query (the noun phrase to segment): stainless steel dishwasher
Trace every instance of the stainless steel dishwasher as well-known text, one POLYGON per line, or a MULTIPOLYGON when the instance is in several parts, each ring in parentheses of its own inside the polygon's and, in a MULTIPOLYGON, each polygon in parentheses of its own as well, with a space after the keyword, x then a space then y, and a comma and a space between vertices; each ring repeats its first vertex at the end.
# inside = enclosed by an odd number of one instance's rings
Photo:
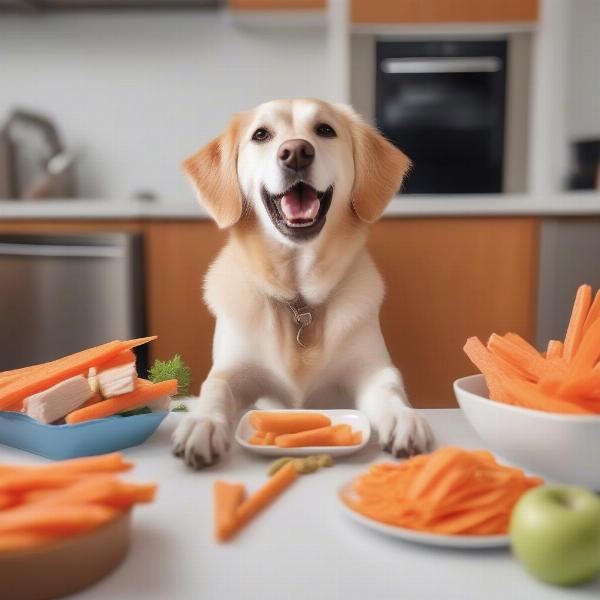
MULTIPOLYGON (((126 339, 144 335, 142 245, 140 236, 120 233, 85 235, 0 235, 0 371, 52 360, 61 356, 115 339, 126 339)), ((138 356, 142 374, 146 369, 146 358, 143 353, 138 356)))

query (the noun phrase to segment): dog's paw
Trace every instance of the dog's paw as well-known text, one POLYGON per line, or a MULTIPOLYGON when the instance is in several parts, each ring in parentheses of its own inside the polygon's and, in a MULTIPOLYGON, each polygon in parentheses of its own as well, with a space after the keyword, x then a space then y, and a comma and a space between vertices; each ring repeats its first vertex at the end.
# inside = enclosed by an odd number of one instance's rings
POLYGON ((215 463, 230 450, 230 429, 226 422, 215 420, 205 417, 190 415, 186 415, 175 431, 172 438, 172 451, 175 456, 183 459, 188 466, 194 469, 198 469, 209 466, 215 463))
POLYGON ((427 452, 431 450, 434 440, 432 431, 426 419, 410 407, 404 407, 399 411, 382 415, 377 425, 380 444, 383 450, 390 453, 395 457, 404 458, 427 452))

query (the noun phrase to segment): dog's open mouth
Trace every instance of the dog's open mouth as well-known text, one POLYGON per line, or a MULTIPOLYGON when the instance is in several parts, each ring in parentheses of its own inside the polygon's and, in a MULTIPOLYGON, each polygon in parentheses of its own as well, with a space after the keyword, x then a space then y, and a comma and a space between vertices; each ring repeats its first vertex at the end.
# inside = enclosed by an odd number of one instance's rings
POLYGON ((281 233, 291 238, 303 240, 308 239, 319 233, 325 223, 326 215, 330 205, 333 192, 333 186, 322 192, 303 182, 298 182, 279 195, 271 194, 264 187, 262 193, 263 201, 274 224, 281 233))

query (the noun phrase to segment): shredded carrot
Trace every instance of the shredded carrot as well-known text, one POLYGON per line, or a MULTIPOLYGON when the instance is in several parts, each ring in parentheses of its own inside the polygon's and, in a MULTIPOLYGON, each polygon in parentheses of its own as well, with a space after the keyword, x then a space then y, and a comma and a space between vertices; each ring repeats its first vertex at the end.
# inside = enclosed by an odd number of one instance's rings
POLYGON ((372 519, 395 526, 446 535, 485 535, 506 534, 508 527, 508 520, 513 507, 524 492, 543 483, 541 479, 527 476, 519 469, 499 465, 490 453, 483 451, 470 451, 458 448, 446 447, 437 450, 431 454, 419 456, 398 464, 377 464, 370 467, 368 471, 355 479, 351 489, 342 492, 342 499, 352 509, 372 519))

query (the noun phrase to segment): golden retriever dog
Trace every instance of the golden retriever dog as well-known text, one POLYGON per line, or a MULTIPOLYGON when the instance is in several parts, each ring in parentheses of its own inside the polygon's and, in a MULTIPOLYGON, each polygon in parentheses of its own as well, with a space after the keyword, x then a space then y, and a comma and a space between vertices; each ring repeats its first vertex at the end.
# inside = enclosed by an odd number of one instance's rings
POLYGON ((392 364, 380 329, 379 313, 384 294, 384 283, 366 248, 369 225, 377 221, 400 186, 411 161, 347 106, 311 99, 271 101, 233 118, 224 133, 184 162, 184 169, 200 199, 219 227, 229 231, 229 240, 207 272, 205 283, 205 301, 216 318, 212 367, 191 410, 180 423, 173 436, 173 452, 194 469, 213 464, 229 450, 233 428, 240 411, 250 407, 331 407, 332 403, 354 405, 366 414, 376 431, 382 448, 399 457, 427 451, 432 446, 432 434, 427 421, 410 407, 399 371, 392 364))

